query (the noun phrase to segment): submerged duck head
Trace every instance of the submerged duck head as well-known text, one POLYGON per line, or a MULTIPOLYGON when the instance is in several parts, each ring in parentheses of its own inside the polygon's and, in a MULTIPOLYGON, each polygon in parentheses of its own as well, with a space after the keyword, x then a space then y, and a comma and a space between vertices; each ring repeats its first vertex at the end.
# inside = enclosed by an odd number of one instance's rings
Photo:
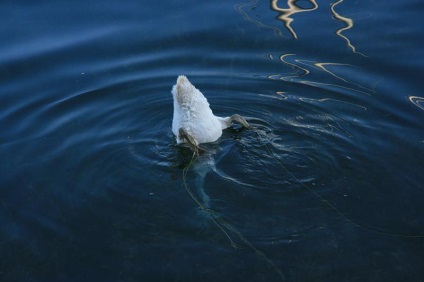
POLYGON ((172 90, 174 109, 172 125, 172 130, 177 140, 177 144, 186 143, 197 155, 199 151, 199 144, 213 142, 217 140, 222 134, 222 130, 231 126, 233 122, 237 122, 247 128, 251 127, 242 116, 235 114, 229 117, 218 117, 214 115, 206 98, 195 86, 190 83, 186 76, 180 75, 177 79, 177 83, 173 86, 172 90))

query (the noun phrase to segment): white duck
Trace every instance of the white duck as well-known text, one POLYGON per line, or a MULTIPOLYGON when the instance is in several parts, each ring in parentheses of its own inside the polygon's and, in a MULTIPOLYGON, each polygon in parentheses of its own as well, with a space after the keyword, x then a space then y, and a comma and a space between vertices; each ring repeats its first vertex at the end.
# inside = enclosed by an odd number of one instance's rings
POLYGON ((250 127, 246 120, 238 114, 223 118, 215 116, 210 108, 208 101, 200 91, 193 86, 185 76, 180 75, 172 89, 172 93, 174 102, 174 109, 172 126, 172 130, 177 139, 177 144, 186 143, 197 155, 199 150, 198 144, 207 143, 216 141, 222 134, 222 130, 230 127, 233 121, 238 122, 248 128, 250 127))

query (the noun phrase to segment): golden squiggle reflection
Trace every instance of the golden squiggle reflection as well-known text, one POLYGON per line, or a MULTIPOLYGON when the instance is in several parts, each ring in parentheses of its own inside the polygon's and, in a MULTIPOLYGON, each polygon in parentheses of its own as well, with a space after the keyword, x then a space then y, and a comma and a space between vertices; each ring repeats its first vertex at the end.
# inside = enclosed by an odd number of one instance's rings
POLYGON ((316 87, 327 86, 344 89, 364 94, 369 96, 373 93, 375 93, 375 91, 348 80, 342 77, 327 69, 326 66, 329 65, 337 67, 338 66, 353 66, 348 64, 336 63, 330 63, 316 62, 305 60, 296 59, 289 61, 287 59, 293 56, 296 56, 296 54, 284 54, 279 56, 279 60, 285 64, 295 69, 295 73, 287 75, 279 74, 274 74, 267 77, 270 79, 280 79, 286 81, 295 81, 299 83, 316 87), (349 87, 345 85, 332 84, 326 83, 317 82, 308 80, 299 80, 299 78, 303 76, 310 75, 311 73, 310 69, 302 66, 306 66, 310 68, 314 68, 325 72, 329 74, 339 80, 351 86, 355 86, 356 88, 349 87), (297 73, 301 72, 301 74, 297 73))
POLYGON ((410 101, 411 102, 416 106, 423 110, 424 110, 424 98, 422 97, 414 96, 410 96, 408 97, 410 101))
MULTIPOLYGON (((288 54, 283 54, 279 56, 278 55, 278 62, 282 62, 287 65, 292 67, 295 71, 288 74, 289 75, 278 73, 280 74, 273 74, 266 76, 270 79, 277 80, 293 81, 292 80, 291 78, 295 79, 309 74, 310 72, 309 70, 300 66, 299 67, 299 62, 298 60, 294 60, 295 63, 292 63, 287 60, 286 57, 295 56, 296 56, 296 54, 292 54, 286 53, 288 54)), ((274 59, 274 55, 273 57, 272 54, 268 57, 275 62, 277 59, 274 59)))
POLYGON ((353 52, 361 55, 365 57, 367 57, 367 56, 359 52, 357 52, 355 46, 352 45, 350 41, 346 36, 342 34, 342 32, 351 29, 353 26, 353 20, 349 18, 345 17, 342 16, 335 11, 335 7, 339 4, 343 2, 345 0, 339 0, 336 2, 331 4, 330 8, 334 18, 346 24, 346 26, 337 30, 336 34, 345 40, 347 44, 347 46, 351 48, 353 52))
POLYGON ((292 17, 294 14, 303 12, 307 12, 315 10, 319 7, 318 6, 315 0, 306 0, 309 2, 314 5, 313 6, 313 7, 308 9, 302 8, 296 5, 297 0, 287 0, 287 3, 289 7, 284 9, 279 7, 278 4, 278 0, 271 0, 271 8, 275 11, 281 13, 281 15, 277 18, 283 21, 285 26, 290 32, 295 39, 297 39, 297 35, 294 30, 291 26, 291 24, 294 20, 292 17))
POLYGON ((234 6, 235 10, 237 11, 242 15, 244 19, 258 26, 259 27, 273 30, 275 34, 281 36, 285 37, 282 32, 279 28, 263 24, 263 23, 257 20, 252 19, 243 9, 247 7, 256 5, 257 4, 259 0, 254 0, 252 1, 247 3, 243 3, 237 4, 234 6))
MULTIPOLYGON (((288 8, 279 8, 279 0, 271 0, 270 5, 271 9, 280 15, 276 17, 283 22, 285 27, 291 34, 294 39, 299 38, 291 25, 294 22, 293 15, 303 12, 310 12, 318 9, 318 5, 315 0, 304 0, 313 6, 310 8, 303 8, 296 4, 299 0, 287 0, 288 8)), ((343 34, 343 32, 353 28, 354 24, 352 19, 341 15, 336 11, 335 7, 343 2, 345 0, 338 0, 335 2, 330 4, 331 15, 337 20, 342 22, 346 25, 336 31, 336 35, 343 39, 348 47, 352 50, 353 53, 366 57, 368 57, 362 53, 357 51, 355 47, 347 36, 343 34)), ((280 29, 271 25, 267 25, 258 20, 252 19, 244 9, 247 7, 255 8, 259 1, 260 0, 253 0, 247 3, 241 3, 234 6, 235 10, 241 14, 245 20, 253 23, 259 27, 273 30, 275 34, 285 37, 280 29)))
POLYGON ((345 79, 337 75, 325 68, 326 65, 339 66, 349 66, 354 67, 354 66, 349 64, 333 63, 314 63, 315 66, 319 68, 328 73, 334 77, 343 81, 347 83, 351 84, 368 91, 375 93, 375 91, 371 89, 365 87, 355 83, 348 81, 345 79))
MULTIPOLYGON (((294 56, 297 54, 284 54, 280 56, 280 60, 286 64, 294 67, 303 72, 303 73, 299 75, 299 77, 302 76, 307 75, 311 72, 309 70, 301 67, 295 64, 289 62, 285 60, 285 57, 290 56, 294 56)), ((295 62, 298 62, 296 59, 295 62)))

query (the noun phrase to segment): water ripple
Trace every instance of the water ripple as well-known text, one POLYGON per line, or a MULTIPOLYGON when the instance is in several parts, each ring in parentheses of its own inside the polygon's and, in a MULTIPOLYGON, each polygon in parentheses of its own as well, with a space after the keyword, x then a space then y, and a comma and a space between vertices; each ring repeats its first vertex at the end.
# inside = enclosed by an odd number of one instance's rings
POLYGON ((163 281, 172 280, 177 272, 184 281, 218 280, 227 275, 228 280, 273 280, 263 265, 280 267, 289 280, 343 280, 346 276, 334 276, 334 262, 343 254, 339 274, 353 269, 359 276, 380 277, 389 264, 398 269, 399 276, 419 270, 420 248, 414 249, 422 238, 422 154, 423 150, 422 119, 424 105, 420 85, 418 3, 405 6, 394 2, 357 3, 347 12, 340 1, 324 4, 313 1, 253 1, 235 5, 226 1, 211 5, 205 2, 183 4, 175 0, 163 5, 130 1, 124 5, 111 1, 97 2, 5 3, 0 10, 4 23, 1 33, 6 40, 0 47, 0 122, 2 126, 0 141, 0 222, 1 280, 86 280, 83 266, 92 265, 89 275, 101 280, 139 280, 141 267, 163 281), (246 117, 253 129, 245 129, 235 125, 224 132, 220 140, 204 145, 208 152, 192 163, 192 152, 184 146, 177 146, 171 130, 173 105, 170 90, 179 74, 185 74, 204 93, 216 115, 227 116, 236 113, 246 117), (393 13, 377 11, 383 7, 389 11, 401 8, 412 20, 393 29, 381 25, 394 17, 393 13), (225 233, 200 211, 187 190, 197 194, 229 234, 225 233), (235 240, 244 249, 232 249, 226 235, 235 240), (362 38, 373 38, 372 42, 355 43, 362 38), (356 50, 362 50, 371 57, 363 57, 356 50), (316 253, 324 260, 317 264, 316 253))
POLYGON ((36 57, 40 57, 48 55, 50 56, 56 53, 62 53, 78 47, 103 40, 115 34, 121 30, 114 26, 104 26, 104 27, 79 33, 77 36, 73 33, 69 35, 62 35, 62 37, 56 37, 53 39, 49 37, 45 38, 37 38, 31 42, 19 43, 3 52, 1 52, 0 59, 5 65, 15 64, 21 61, 25 61, 36 57))

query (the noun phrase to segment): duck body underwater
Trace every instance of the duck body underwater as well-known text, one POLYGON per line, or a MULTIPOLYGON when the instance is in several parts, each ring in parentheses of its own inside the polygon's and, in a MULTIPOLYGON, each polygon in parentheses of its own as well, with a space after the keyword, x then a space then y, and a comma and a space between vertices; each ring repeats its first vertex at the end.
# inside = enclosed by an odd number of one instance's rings
POLYGON ((177 79, 177 83, 172 87, 173 102, 174 108, 172 126, 172 133, 176 136, 177 144, 186 143, 197 155, 199 152, 199 144, 213 142, 219 139, 223 130, 231 126, 233 122, 237 122, 248 128, 251 127, 244 118, 237 114, 227 117, 218 117, 214 115, 206 98, 195 86, 190 83, 186 76, 180 75, 177 79))

